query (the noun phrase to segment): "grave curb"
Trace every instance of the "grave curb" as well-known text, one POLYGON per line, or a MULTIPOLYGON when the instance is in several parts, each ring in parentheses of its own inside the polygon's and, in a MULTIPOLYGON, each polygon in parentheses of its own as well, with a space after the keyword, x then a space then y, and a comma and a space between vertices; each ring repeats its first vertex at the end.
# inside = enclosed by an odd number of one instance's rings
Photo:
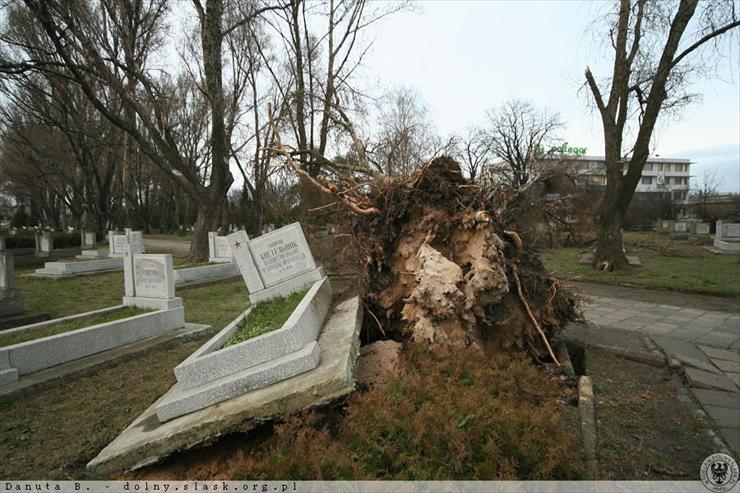
POLYGON ((330 280, 326 277, 313 285, 281 328, 226 348, 221 347, 237 329, 239 322, 245 318, 248 311, 241 314, 210 340, 174 369, 177 380, 184 388, 193 388, 264 363, 297 351, 316 340, 330 308, 332 293, 330 280))

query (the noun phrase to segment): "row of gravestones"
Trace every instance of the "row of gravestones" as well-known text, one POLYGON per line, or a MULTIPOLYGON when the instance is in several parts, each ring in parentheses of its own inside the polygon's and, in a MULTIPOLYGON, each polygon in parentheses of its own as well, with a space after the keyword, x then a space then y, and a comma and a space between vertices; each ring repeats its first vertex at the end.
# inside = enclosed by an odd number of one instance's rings
POLYGON ((670 234, 674 236, 685 236, 690 235, 705 236, 709 236, 711 226, 709 222, 691 221, 659 220, 656 228, 658 232, 670 234))

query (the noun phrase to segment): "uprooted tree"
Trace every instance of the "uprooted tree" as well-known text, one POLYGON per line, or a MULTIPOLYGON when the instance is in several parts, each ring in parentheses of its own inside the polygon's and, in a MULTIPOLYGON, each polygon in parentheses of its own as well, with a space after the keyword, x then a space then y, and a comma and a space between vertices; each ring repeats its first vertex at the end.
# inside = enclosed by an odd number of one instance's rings
MULTIPOLYGON (((406 178, 392 178, 370 170, 366 163, 357 163, 350 173, 340 173, 346 166, 336 168, 331 176, 311 176, 293 161, 291 151, 282 145, 277 127, 273 124, 276 141, 274 150, 285 158, 286 164, 301 178, 335 199, 335 204, 351 212, 354 239, 361 253, 366 316, 375 336, 407 339, 435 346, 456 348, 475 347, 488 352, 510 349, 528 349, 534 356, 557 361, 549 341, 567 322, 577 317, 576 298, 549 276, 539 259, 525 246, 517 232, 508 230, 500 220, 507 203, 464 178, 458 164, 448 156, 433 159, 406 178)), ((361 156, 362 145, 345 118, 345 123, 361 156)))

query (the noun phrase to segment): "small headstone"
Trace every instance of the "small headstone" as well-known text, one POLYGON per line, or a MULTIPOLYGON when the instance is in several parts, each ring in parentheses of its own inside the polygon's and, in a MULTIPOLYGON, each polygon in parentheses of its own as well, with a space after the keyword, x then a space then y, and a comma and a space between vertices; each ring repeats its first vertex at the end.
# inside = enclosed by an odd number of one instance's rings
POLYGON ((134 255, 134 269, 135 291, 137 297, 154 298, 170 298, 174 296, 174 283, 167 284, 167 261, 168 257, 162 256, 151 256, 147 257, 140 255, 134 255))
POLYGON ((50 232, 44 232, 37 235, 37 254, 44 256, 50 255, 53 250, 53 238, 50 232))
POLYGON ((722 237, 728 239, 740 239, 740 223, 722 223, 723 228, 722 237))
MULTIPOLYGON (((124 259, 124 271, 125 293, 123 301, 125 305, 131 305, 146 308, 167 309, 182 306, 182 300, 175 297, 175 279, 171 254, 143 254, 129 253, 124 259)), ((131 244, 126 247, 131 252, 137 251, 141 245, 131 244)))
POLYGON ((0 289, 15 289, 15 282, 14 259, 12 254, 0 254, 0 289))
POLYGON ((82 244, 83 248, 92 248, 96 246, 96 232, 84 231, 82 233, 82 244))
POLYGON ((675 232, 684 232, 684 234, 687 230, 687 223, 682 221, 680 222, 675 222, 673 226, 674 233, 675 232))
POLYGON ((15 236, 17 233, 17 228, 13 227, 10 230, 10 234, 11 236, 15 236))
POLYGON ((2 251, 6 250, 6 242, 5 237, 0 236, 0 251, 2 251))
POLYGON ((113 237, 113 253, 118 254, 124 254, 126 250, 125 250, 128 243, 128 239, 126 235, 122 235, 114 234, 113 237))
POLYGON ((696 224, 696 234, 699 235, 708 235, 710 232, 710 223, 701 222, 696 224))

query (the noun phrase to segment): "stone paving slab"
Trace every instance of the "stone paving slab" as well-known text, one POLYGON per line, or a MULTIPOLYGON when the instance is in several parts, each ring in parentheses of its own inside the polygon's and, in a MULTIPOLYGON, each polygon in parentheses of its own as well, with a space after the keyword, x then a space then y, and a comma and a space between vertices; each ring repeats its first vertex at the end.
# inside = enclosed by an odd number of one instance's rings
POLYGON ((668 337, 654 337, 653 339, 669 357, 678 360, 681 365, 700 369, 709 372, 719 374, 723 373, 718 368, 714 366, 709 358, 698 347, 691 343, 679 339, 668 337))
POLYGON ((724 439, 730 447, 736 454, 740 454, 740 428, 720 428, 720 433, 724 439))
POLYGON ((690 388, 696 398, 703 406, 705 405, 732 408, 740 410, 740 393, 721 391, 717 390, 694 388, 690 388))
POLYGON ((733 362, 740 364, 740 351, 732 351, 734 350, 716 348, 702 345, 698 345, 700 349, 711 358, 713 359, 723 360, 733 362))
POLYGON ((693 368, 687 368, 685 369, 687 380, 691 386, 696 387, 710 389, 719 389, 731 392, 738 392, 738 388, 727 376, 716 374, 693 368))
POLYGON ((704 409, 720 428, 740 428, 740 409, 711 406, 706 405, 704 409))

